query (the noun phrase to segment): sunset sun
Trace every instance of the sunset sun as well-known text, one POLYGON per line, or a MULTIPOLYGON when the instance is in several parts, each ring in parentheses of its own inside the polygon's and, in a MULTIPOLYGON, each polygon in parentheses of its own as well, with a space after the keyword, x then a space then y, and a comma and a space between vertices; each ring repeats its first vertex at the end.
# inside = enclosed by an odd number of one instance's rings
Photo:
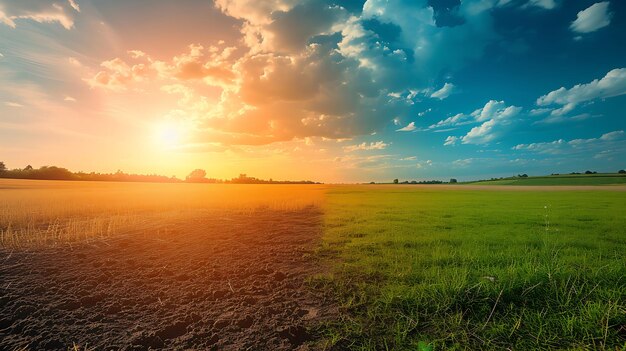
POLYGON ((172 121, 164 121, 157 124, 154 128, 154 141, 158 148, 170 150, 181 147, 184 140, 185 136, 188 132, 183 124, 178 122, 172 121))

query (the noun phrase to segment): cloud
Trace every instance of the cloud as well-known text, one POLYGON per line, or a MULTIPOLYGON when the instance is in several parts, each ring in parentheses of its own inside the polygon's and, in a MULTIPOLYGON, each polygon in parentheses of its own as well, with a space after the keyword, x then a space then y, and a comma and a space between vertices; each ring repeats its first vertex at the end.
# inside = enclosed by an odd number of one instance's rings
POLYGON ((526 4, 529 6, 533 6, 540 7, 546 9, 554 9, 557 5, 556 1, 554 0, 531 0, 526 4))
POLYGON ((416 129, 415 122, 410 122, 408 125, 402 128, 395 130, 397 131, 408 132, 417 130, 416 129))
POLYGON ((425 110, 418 113, 418 117, 422 117, 426 115, 428 113, 432 111, 432 108, 429 108, 425 110))
POLYGON ((75 102, 78 101, 74 98, 70 96, 66 96, 64 99, 64 101, 69 102, 75 102))
POLYGON ((78 4, 77 4, 75 0, 68 0, 68 1, 70 5, 75 11, 80 12, 80 8, 78 4))
POLYGON ((77 59, 73 57, 69 57, 68 60, 68 62, 72 65, 77 67, 81 67, 82 65, 82 63, 77 59))
POLYGON ((554 110, 550 108, 538 108, 536 109, 531 109, 529 113, 529 115, 534 116, 544 115, 554 110))
POLYGON ((508 106, 502 101, 491 100, 481 109, 475 111, 471 114, 479 121, 484 121, 481 125, 473 128, 464 136, 461 139, 463 144, 485 144, 491 142, 500 138, 515 122, 514 118, 518 116, 522 111, 522 107, 512 106, 508 106))
POLYGON ((552 124, 568 122, 585 120, 591 118, 601 116, 599 115, 592 115, 588 113, 583 113, 574 116, 568 117, 558 114, 549 116, 541 120, 534 123, 535 124, 552 124))
POLYGON ((576 20, 571 23, 570 28, 573 31, 577 33, 589 33, 610 25, 612 14, 609 10, 609 1, 603 1, 592 5, 588 8, 579 12, 578 12, 576 20))
POLYGON ((452 162, 452 165, 456 167, 467 167, 474 163, 475 159, 473 158, 468 158, 466 159, 458 159, 452 162))
POLYGON ((16 102, 10 101, 3 103, 8 107, 18 108, 25 107, 21 104, 16 102))
POLYGON ((437 123, 430 126, 429 125, 429 129, 432 129, 452 126, 454 127, 467 124, 476 122, 468 115, 461 113, 455 115, 440 121, 437 123))
MULTIPOLYGON (((107 61, 86 80, 92 87, 121 92, 132 88, 172 92, 181 96, 177 109, 197 121, 197 143, 209 141, 227 144, 260 144, 314 137, 342 139, 371 134, 388 126, 390 116, 406 115, 419 100, 418 94, 428 94, 430 85, 445 72, 453 72, 466 65, 468 61, 480 58, 489 44, 498 39, 493 29, 492 5, 486 6, 476 0, 461 2, 449 11, 429 0, 403 1, 367 0, 361 10, 351 6, 339 6, 324 0, 273 0, 263 1, 241 0, 215 0, 215 7, 225 14, 240 20, 241 44, 236 50, 219 45, 207 47, 192 45, 186 53, 161 61, 153 58, 150 52, 129 51, 130 58, 120 57, 107 61), (217 100, 208 104, 204 98, 207 86, 218 89, 217 100)), ((439 91, 429 94, 442 100, 453 92, 454 84, 446 83, 439 91)))
POLYGON ((74 25, 74 16, 76 12, 80 12, 80 8, 77 3, 73 0, 0 0, 0 22, 15 29, 17 20, 26 19, 41 23, 51 23, 55 22, 60 24, 66 29, 72 29, 74 25))
POLYGON ((622 130, 618 130, 620 131, 615 131, 604 134, 600 137, 600 139, 606 141, 610 141, 622 139, 624 135, 624 131, 622 130))
POLYGON ((569 89, 562 87, 538 98, 536 103, 540 106, 548 106, 553 104, 562 105, 562 107, 551 112, 552 116, 561 116, 571 111, 580 103, 600 98, 608 98, 626 94, 626 67, 609 71, 603 78, 594 80, 586 84, 579 84, 569 89))
POLYGON ((430 95, 430 97, 435 98, 437 98, 441 100, 445 99, 451 95, 454 91, 455 89, 455 85, 451 83, 445 83, 443 87, 440 89, 434 92, 430 95))
POLYGON ((527 144, 519 144, 513 147, 512 150, 524 151, 528 151, 541 154, 569 154, 577 152, 582 153, 586 153, 595 150, 610 147, 617 142, 623 142, 624 136, 624 130, 619 130, 603 134, 599 138, 579 139, 575 139, 568 141, 560 139, 550 142, 543 142, 527 144))
POLYGON ((491 100, 481 109, 475 110, 471 115, 479 122, 486 121, 491 119, 498 120, 506 120, 516 116, 521 111, 521 107, 511 106, 507 106, 504 101, 491 100))
POLYGON ((344 151, 349 152, 351 152, 361 150, 382 150, 387 148, 388 144, 383 142, 384 141, 378 141, 376 142, 372 142, 368 144, 369 143, 364 142, 360 144, 354 145, 352 145, 344 147, 344 151))
MULTIPOLYGON (((188 47, 188 52, 175 56, 168 62, 155 60, 145 53, 138 50, 131 50, 127 52, 135 62, 130 63, 121 58, 115 58, 101 63, 102 70, 86 80, 91 87, 99 87, 119 91, 125 90, 133 84, 151 79, 157 79, 175 81, 202 80, 208 85, 220 86, 233 84, 235 77, 233 70, 233 61, 230 59, 236 49, 232 47, 221 47, 213 46, 206 48, 200 45, 192 44, 188 47)), ((70 59, 72 64, 80 64, 80 62, 70 59)))
POLYGON ((466 135, 461 138, 463 144, 485 144, 490 142, 494 140, 499 137, 501 133, 497 131, 498 124, 497 124, 496 120, 490 120, 485 122, 479 126, 472 128, 466 135))
POLYGON ((445 139, 444 146, 451 146, 456 145, 460 138, 455 136, 449 136, 445 139))
POLYGON ((521 112, 523 108, 515 106, 509 106, 503 101, 490 100, 481 108, 476 110, 469 115, 461 113, 448 118, 430 126, 429 129, 434 129, 444 127, 455 127, 467 124, 476 123, 482 123, 478 126, 474 127, 464 136, 447 138, 444 145, 453 145, 460 140, 464 144, 485 144, 497 140, 509 130, 515 122, 515 119, 521 112))
POLYGON ((522 0, 499 0, 495 1, 496 7, 518 6, 523 9, 528 8, 533 8, 538 7, 546 10, 550 10, 555 8, 559 5, 556 0, 528 0, 526 3, 522 0))
POLYGON ((486 144, 501 138, 511 127, 516 122, 512 119, 517 116, 522 111, 522 107, 512 106, 508 106, 493 117, 493 119, 488 120, 479 126, 471 129, 466 135, 461 138, 463 144, 486 144))
POLYGON ((100 71, 92 77, 85 79, 89 85, 93 88, 99 87, 119 91, 125 90, 129 85, 135 82, 139 82, 147 78, 151 73, 151 67, 142 62, 134 65, 130 65, 120 58, 115 58, 101 63, 101 65, 105 70, 100 71))

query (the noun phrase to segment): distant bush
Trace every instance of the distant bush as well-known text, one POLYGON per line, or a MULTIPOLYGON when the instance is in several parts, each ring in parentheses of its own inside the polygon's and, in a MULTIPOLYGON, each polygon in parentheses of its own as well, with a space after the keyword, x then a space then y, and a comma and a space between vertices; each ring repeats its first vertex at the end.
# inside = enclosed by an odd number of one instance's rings
POLYGON ((618 171, 618 174, 626 174, 626 170, 621 169, 621 170, 618 171))

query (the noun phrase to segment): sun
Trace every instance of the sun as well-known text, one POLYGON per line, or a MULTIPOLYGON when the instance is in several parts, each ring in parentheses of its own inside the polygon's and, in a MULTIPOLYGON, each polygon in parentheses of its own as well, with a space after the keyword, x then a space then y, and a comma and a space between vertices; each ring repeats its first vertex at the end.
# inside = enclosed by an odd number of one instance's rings
POLYGON ((164 149, 174 149, 178 147, 182 144, 184 137, 186 133, 184 126, 179 122, 168 120, 167 121, 163 121, 156 125, 154 129, 154 135, 155 143, 159 146, 164 149))

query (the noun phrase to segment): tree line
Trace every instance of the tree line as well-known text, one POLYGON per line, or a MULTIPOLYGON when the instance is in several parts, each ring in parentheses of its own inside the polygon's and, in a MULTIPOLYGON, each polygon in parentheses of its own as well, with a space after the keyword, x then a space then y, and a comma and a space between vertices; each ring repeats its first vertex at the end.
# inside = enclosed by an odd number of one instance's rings
POLYGON ((65 168, 54 166, 43 166, 39 168, 35 168, 29 165, 23 168, 8 169, 4 162, 0 162, 0 178, 19 179, 46 180, 98 181, 131 182, 188 183, 212 183, 235 184, 319 184, 321 183, 306 180, 296 181, 286 181, 264 180, 242 174, 238 177, 230 179, 225 179, 207 178, 206 170, 198 169, 194 170, 183 180, 173 176, 169 177, 155 174, 131 174, 123 172, 120 170, 114 173, 80 172, 73 172, 65 168))

